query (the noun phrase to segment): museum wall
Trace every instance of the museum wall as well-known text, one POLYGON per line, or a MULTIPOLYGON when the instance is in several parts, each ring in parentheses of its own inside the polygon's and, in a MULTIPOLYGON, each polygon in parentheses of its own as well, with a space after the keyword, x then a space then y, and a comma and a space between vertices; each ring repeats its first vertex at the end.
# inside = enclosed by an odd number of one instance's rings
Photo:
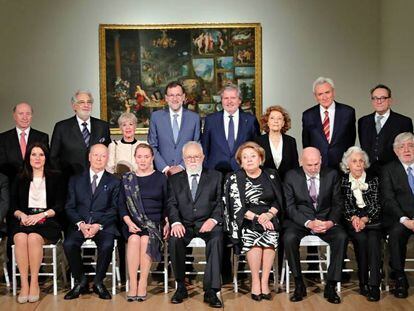
POLYGON ((405 1, 350 0, 346 1, 314 0, 196 1, 192 0, 172 1, 159 0, 145 1, 74 0, 70 1, 24 0, 0 0, 0 68, 2 75, 0 82, 0 132, 12 127, 11 110, 17 102, 26 101, 32 104, 35 110, 33 126, 51 134, 55 122, 73 115, 69 101, 73 91, 79 88, 89 88, 95 96, 96 104, 93 108, 93 116, 99 116, 99 65, 98 24, 104 23, 145 24, 158 23, 259 22, 263 28, 263 107, 278 104, 287 108, 293 118, 293 127, 290 134, 296 137, 301 146, 301 112, 314 104, 311 87, 314 79, 321 75, 332 77, 336 84, 337 101, 355 106, 358 117, 371 111, 368 90, 381 79, 390 83, 403 103, 400 110, 410 114, 408 102, 410 89, 405 79, 413 79, 405 63, 413 64, 412 49, 404 50, 402 59, 399 50, 404 48, 408 32, 402 37, 395 37, 395 33, 401 34, 400 28, 409 25, 398 17, 401 13, 409 19, 409 11, 404 10, 405 1), (398 2, 398 10, 388 11, 398 2), (392 41, 395 48, 388 45, 392 41))

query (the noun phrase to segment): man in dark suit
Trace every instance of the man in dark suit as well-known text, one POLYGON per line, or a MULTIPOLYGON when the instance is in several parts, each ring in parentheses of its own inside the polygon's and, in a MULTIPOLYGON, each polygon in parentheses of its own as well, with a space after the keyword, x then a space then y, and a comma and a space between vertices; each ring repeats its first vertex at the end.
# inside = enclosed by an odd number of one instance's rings
POLYGON ((384 224, 389 235, 388 243, 390 251, 390 262, 391 268, 396 280, 396 287, 394 293, 395 297, 400 298, 406 298, 408 295, 408 289, 409 285, 404 271, 407 248, 407 244, 410 236, 414 234, 414 135, 408 131, 397 135, 394 141, 394 151, 399 159, 389 163, 383 167, 381 178, 382 203, 384 216, 384 224))
POLYGON ((355 118, 355 109, 349 106, 334 101, 335 93, 333 81, 329 78, 319 77, 313 84, 313 90, 314 96, 318 104, 302 113, 302 140, 303 148, 310 147, 314 147, 321 151, 322 159, 322 166, 327 166, 332 168, 339 169, 339 164, 345 151, 350 147, 354 145, 356 137, 355 118))
POLYGON ((50 155, 52 164, 56 169, 60 169, 66 178, 82 172, 88 168, 88 154, 90 146, 99 143, 107 146, 110 142, 110 132, 108 123, 104 121, 91 117, 92 106, 94 101, 92 95, 89 91, 78 90, 72 98, 72 107, 75 112, 75 116, 57 123, 54 128, 51 141, 51 148, 50 155))
POLYGON ((78 175, 71 177, 68 188, 68 196, 65 208, 67 216, 70 222, 69 232, 64 242, 64 250, 70 266, 70 269, 76 281, 74 288, 65 295, 64 299, 73 299, 78 298, 80 294, 87 293, 89 289, 86 276, 84 274, 81 255, 81 246, 86 239, 91 239, 96 243, 98 250, 98 256, 93 288, 94 292, 98 294, 101 299, 111 299, 111 295, 102 283, 111 260, 115 236, 119 235, 117 228, 117 210, 119 190, 119 181, 116 177, 105 171, 108 158, 108 151, 106 146, 102 144, 96 144, 91 147, 89 154, 90 169, 78 175))
POLYGON ((185 261, 186 247, 194 237, 201 237, 206 243, 206 265, 204 277, 204 301, 212 307, 221 308, 222 304, 217 295, 221 288, 221 280, 220 273, 223 245, 223 230, 222 226, 223 216, 221 195, 222 191, 222 177, 219 172, 202 168, 204 157, 201 145, 196 142, 189 142, 183 146, 183 155, 186 170, 169 177, 168 184, 168 201, 167 205, 169 222, 171 226, 171 236, 169 240, 169 247, 172 267, 177 284, 177 290, 170 301, 176 304, 182 302, 188 295, 184 282, 185 272, 185 261))
POLYGON ((285 230, 283 237, 285 248, 285 252, 295 280, 295 292, 289 299, 294 302, 301 301, 306 294, 306 289, 302 277, 300 262, 299 245, 302 238, 308 235, 316 235, 329 244, 331 249, 330 264, 328 268, 327 283, 323 296, 331 303, 340 303, 340 299, 335 290, 336 282, 341 281, 342 266, 348 241, 346 233, 338 224, 342 216, 343 208, 340 186, 340 179, 337 171, 326 167, 321 169, 321 156, 318 149, 311 147, 303 149, 301 161, 303 167, 291 170, 285 175, 285 191, 287 210, 287 216, 283 226, 285 230))
POLYGON ((372 106, 376 111, 368 115, 361 117, 358 121, 358 132, 361 148, 368 153, 371 164, 371 169, 374 173, 379 174, 381 166, 397 159, 393 149, 393 142, 395 138, 399 133, 408 132, 413 132, 413 126, 411 118, 402 115, 395 112, 390 109, 392 102, 391 92, 390 88, 383 84, 379 84, 370 90, 372 106))
POLYGON ((155 155, 155 164, 157 169, 167 175, 172 175, 181 171, 185 168, 182 156, 182 147, 189 141, 199 141, 200 137, 200 120, 199 115, 182 107, 185 100, 185 94, 183 86, 177 82, 170 82, 165 89, 165 98, 169 107, 165 109, 153 112, 151 116, 150 125, 148 136, 148 143, 153 147, 155 155))
POLYGON ((33 108, 27 103, 23 102, 16 105, 13 109, 13 116, 16 127, 0 134, 0 171, 9 177, 11 183, 16 175, 22 168, 24 156, 27 146, 34 142, 40 142, 47 146, 48 146, 49 140, 48 135, 35 129, 31 128, 31 124, 33 115, 33 108))
POLYGON ((223 173, 223 177, 224 175, 240 168, 235 159, 235 154, 239 146, 245 142, 253 140, 256 136, 260 134, 260 128, 256 117, 250 113, 246 113, 239 109, 242 100, 240 90, 236 85, 228 84, 220 91, 223 109, 223 111, 218 112, 208 115, 205 119, 204 129, 201 140, 205 156, 205 167, 211 169, 215 169, 223 173))

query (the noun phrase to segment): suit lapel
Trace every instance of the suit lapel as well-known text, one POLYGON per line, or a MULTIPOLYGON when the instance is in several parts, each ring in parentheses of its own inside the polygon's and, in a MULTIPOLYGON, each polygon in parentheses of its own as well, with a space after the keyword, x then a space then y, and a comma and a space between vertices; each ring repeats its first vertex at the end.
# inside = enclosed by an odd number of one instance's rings
MULTIPOLYGON (((381 129, 379 133, 382 137, 386 137, 389 136, 385 134, 389 133, 392 133, 392 131, 390 131, 394 126, 394 115, 392 111, 390 111, 390 114, 388 118, 381 129)), ((375 119, 374 121, 374 129, 375 127, 375 119)), ((375 118, 375 114, 374 116, 373 120, 375 118)))
MULTIPOLYGON (((202 189, 205 189, 207 182, 208 178, 207 174, 209 174, 205 171, 202 171, 198 185, 194 201, 195 202, 197 201, 201 193, 202 189)), ((188 182, 187 183, 188 185, 188 182)))
POLYGON ((328 183, 326 182, 325 181, 325 172, 322 170, 321 169, 319 176, 319 192, 318 194, 317 205, 316 209, 319 210, 319 207, 322 201, 322 199, 326 192, 326 188, 328 183))
MULTIPOLYGON (((86 149, 87 147, 84 140, 77 121, 76 116, 74 116, 72 120, 73 120, 71 129, 72 133, 76 136, 77 139, 86 149)), ((92 129, 92 122, 91 124, 91 131, 92 129)))
POLYGON ((341 119, 341 106, 337 103, 335 101, 335 110, 334 121, 333 130, 331 138, 330 143, 333 143, 335 140, 336 136, 338 136, 339 128, 340 125, 342 120, 341 119))
POLYGON ((321 119, 320 108, 320 104, 316 105, 314 110, 312 112, 313 114, 313 118, 311 119, 315 120, 316 124, 317 131, 324 140, 326 141, 326 137, 323 130, 322 124, 323 120, 321 119))
POLYGON ((218 135, 220 135, 222 137, 217 139, 223 142, 223 148, 228 152, 226 153, 231 154, 231 150, 229 148, 225 133, 224 124, 224 113, 222 110, 221 112, 218 116, 218 135))
POLYGON ((102 176, 101 180, 100 180, 98 185, 96 189, 95 188, 95 193, 92 195, 92 194, 91 184, 90 187, 89 187, 92 198, 92 200, 95 200, 100 194, 107 186, 107 183, 109 179, 108 173, 105 171, 102 176))
MULTIPOLYGON (((182 112, 181 122, 179 126, 179 131, 176 144, 178 145, 181 139, 182 134, 184 131, 184 129, 183 129, 186 124, 187 112, 183 107, 182 112)), ((172 127, 171 129, 171 134, 172 132, 172 127)))
POLYGON ((237 150, 236 146, 242 145, 240 144, 245 141, 245 129, 247 129, 247 123, 248 121, 244 114, 240 109, 239 112, 239 120, 237 137, 235 142, 233 150, 231 150, 232 155, 237 150))
MULTIPOLYGON (((21 151, 20 144, 16 129, 14 129, 11 133, 10 146, 10 150, 14 150, 16 159, 20 162, 23 162, 23 157, 21 151)), ((29 146, 29 139, 28 142, 27 146, 29 146)), ((29 137, 30 139, 30 134, 31 130, 29 133, 29 137)))
MULTIPOLYGON (((313 206, 313 202, 310 196, 307 181, 307 176, 302 167, 301 172, 303 178, 301 178, 301 182, 299 186, 302 190, 302 193, 305 193, 306 198, 309 203, 309 207, 313 209, 314 210, 313 206)), ((319 203, 319 199, 320 191, 318 197, 318 201, 319 203)))
MULTIPOLYGON (((165 121, 166 127, 167 127, 169 136, 170 136, 170 140, 175 144, 174 139, 172 127, 170 113, 169 109, 167 108, 168 109, 164 109, 163 120, 164 123, 165 121)), ((181 132, 181 128, 180 126, 180 130, 181 132)), ((183 114, 184 116, 184 113, 183 114)), ((178 139, 177 140, 178 142, 178 139)))

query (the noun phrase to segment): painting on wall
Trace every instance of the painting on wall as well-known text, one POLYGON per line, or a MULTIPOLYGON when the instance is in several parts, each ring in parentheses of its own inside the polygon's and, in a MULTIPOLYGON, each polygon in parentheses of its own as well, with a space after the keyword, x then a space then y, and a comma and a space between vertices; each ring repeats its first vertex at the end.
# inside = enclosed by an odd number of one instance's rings
POLYGON ((261 57, 261 24, 239 24, 198 24, 144 25, 118 25, 100 24, 99 29, 101 118, 109 122, 112 134, 121 134, 116 120, 124 112, 133 112, 138 120, 137 134, 144 134, 148 132, 150 115, 153 111, 165 108, 164 91, 167 84, 172 81, 179 81, 185 89, 186 95, 185 107, 198 113, 202 118, 211 113, 222 110, 221 99, 217 92, 227 83, 233 83, 239 86, 243 97, 241 108, 260 117, 262 104, 261 57))

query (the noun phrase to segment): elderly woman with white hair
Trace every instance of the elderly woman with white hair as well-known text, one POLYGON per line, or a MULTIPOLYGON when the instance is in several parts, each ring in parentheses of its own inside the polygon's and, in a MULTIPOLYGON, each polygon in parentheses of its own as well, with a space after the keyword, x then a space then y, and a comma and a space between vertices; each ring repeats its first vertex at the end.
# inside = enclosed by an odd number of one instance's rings
POLYGON ((135 161, 134 153, 136 148, 139 143, 142 143, 142 141, 138 141, 135 137, 135 131, 137 124, 137 117, 132 113, 126 112, 122 113, 118 119, 118 124, 123 136, 120 140, 114 140, 108 145, 109 155, 108 162, 106 170, 112 173, 116 174, 120 176, 125 172, 134 171, 137 169, 137 165, 135 161))
POLYGON ((381 223, 382 209, 380 204, 379 191, 379 181, 378 177, 373 176, 365 171, 370 166, 368 156, 360 147, 352 146, 344 153, 341 164, 341 168, 345 174, 342 178, 341 185, 342 193, 344 197, 344 214, 346 222, 346 229, 354 245, 356 259, 358 266, 359 285, 361 294, 367 297, 368 301, 378 301, 380 298, 380 288, 381 274, 380 270, 381 264, 381 223))

